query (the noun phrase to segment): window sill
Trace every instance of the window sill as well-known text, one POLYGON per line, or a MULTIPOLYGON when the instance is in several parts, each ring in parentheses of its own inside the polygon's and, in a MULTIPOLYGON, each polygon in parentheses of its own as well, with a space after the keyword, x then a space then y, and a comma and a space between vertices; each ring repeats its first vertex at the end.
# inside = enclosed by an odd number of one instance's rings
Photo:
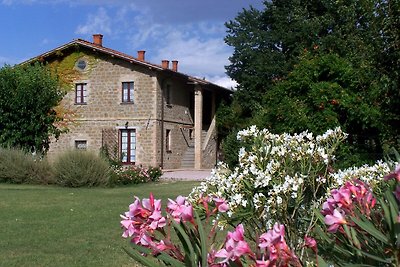
POLYGON ((74 103, 74 105, 87 105, 86 101, 85 103, 74 103))
POLYGON ((120 163, 124 166, 130 166, 135 165, 135 162, 122 162, 120 163))
POLYGON ((131 105, 135 103, 132 101, 130 102, 122 102, 119 104, 124 105, 131 105))

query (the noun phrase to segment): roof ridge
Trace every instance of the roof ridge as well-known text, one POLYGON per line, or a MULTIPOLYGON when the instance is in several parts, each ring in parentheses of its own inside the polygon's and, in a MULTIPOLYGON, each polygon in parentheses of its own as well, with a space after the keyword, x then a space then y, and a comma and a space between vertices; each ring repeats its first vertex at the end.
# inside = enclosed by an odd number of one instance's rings
POLYGON ((162 71, 169 71, 177 74, 186 76, 190 80, 197 83, 206 84, 212 85, 228 91, 232 91, 232 90, 221 86, 207 80, 203 79, 193 76, 180 72, 172 70, 168 68, 163 68, 162 65, 155 64, 144 60, 143 61, 131 55, 115 50, 111 48, 96 44, 86 40, 78 38, 67 43, 57 47, 40 55, 23 62, 21 64, 29 63, 36 59, 45 57, 49 56, 55 52, 69 47, 76 44, 84 46, 88 48, 91 48, 110 55, 112 56, 116 56, 131 63, 135 62, 135 63, 139 64, 162 71))

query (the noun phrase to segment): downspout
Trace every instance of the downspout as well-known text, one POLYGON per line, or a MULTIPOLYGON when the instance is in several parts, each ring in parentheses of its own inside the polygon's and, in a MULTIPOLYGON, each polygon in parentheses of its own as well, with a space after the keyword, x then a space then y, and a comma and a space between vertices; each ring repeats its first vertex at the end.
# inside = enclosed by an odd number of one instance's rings
POLYGON ((160 167, 163 168, 164 166, 164 100, 165 96, 164 89, 166 78, 162 80, 161 85, 161 123, 161 160, 160 167))

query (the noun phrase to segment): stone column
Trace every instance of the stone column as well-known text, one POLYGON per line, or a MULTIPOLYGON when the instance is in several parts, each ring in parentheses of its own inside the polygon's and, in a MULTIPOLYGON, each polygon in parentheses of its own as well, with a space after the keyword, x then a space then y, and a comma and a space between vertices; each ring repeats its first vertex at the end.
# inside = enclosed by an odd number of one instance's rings
POLYGON ((195 169, 201 169, 202 167, 202 128, 203 120, 202 116, 203 112, 203 91, 200 85, 195 85, 194 108, 194 117, 195 124, 194 122, 195 142, 195 169))

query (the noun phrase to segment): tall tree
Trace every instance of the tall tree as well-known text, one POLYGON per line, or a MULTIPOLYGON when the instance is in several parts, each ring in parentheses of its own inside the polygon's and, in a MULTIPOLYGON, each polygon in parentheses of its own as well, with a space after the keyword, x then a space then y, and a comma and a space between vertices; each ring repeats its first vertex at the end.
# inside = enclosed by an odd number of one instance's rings
MULTIPOLYGON (((243 10, 235 19, 226 24, 228 34, 225 41, 235 49, 226 72, 240 84, 233 97, 232 105, 219 111, 219 126, 222 132, 227 132, 227 128, 236 130, 256 122, 260 126, 267 127, 276 132, 287 131, 296 131, 301 128, 316 129, 321 132, 334 125, 347 126, 352 122, 352 143, 358 143, 357 148, 366 143, 371 146, 365 150, 382 151, 382 145, 395 146, 400 127, 399 90, 399 0, 310 0, 273 0, 264 2, 264 10, 243 10), (351 103, 368 108, 372 112, 367 114, 359 108, 347 106, 345 112, 335 107, 333 117, 339 118, 333 121, 309 119, 303 125, 299 124, 307 115, 301 109, 313 110, 315 104, 311 100, 317 101, 335 94, 338 85, 357 101, 351 103), (328 86, 318 94, 308 89, 328 86), (305 95, 300 95, 306 82, 309 82, 305 95), (352 75, 344 75, 343 70, 351 70, 352 75), (306 71, 315 71, 315 74, 306 71)), ((321 111, 312 115, 326 114, 327 110, 321 111)), ((375 154, 371 152, 371 158, 377 158, 375 154)), ((232 140, 234 133, 226 140, 232 140)))
POLYGON ((57 115, 54 109, 59 103, 64 95, 60 88, 57 78, 53 75, 49 69, 39 64, 20 66, 13 67, 5 66, 0 69, 0 145, 4 146, 19 147, 32 152, 44 153, 48 150, 51 136, 58 137, 61 132, 54 124, 58 119, 57 115))

